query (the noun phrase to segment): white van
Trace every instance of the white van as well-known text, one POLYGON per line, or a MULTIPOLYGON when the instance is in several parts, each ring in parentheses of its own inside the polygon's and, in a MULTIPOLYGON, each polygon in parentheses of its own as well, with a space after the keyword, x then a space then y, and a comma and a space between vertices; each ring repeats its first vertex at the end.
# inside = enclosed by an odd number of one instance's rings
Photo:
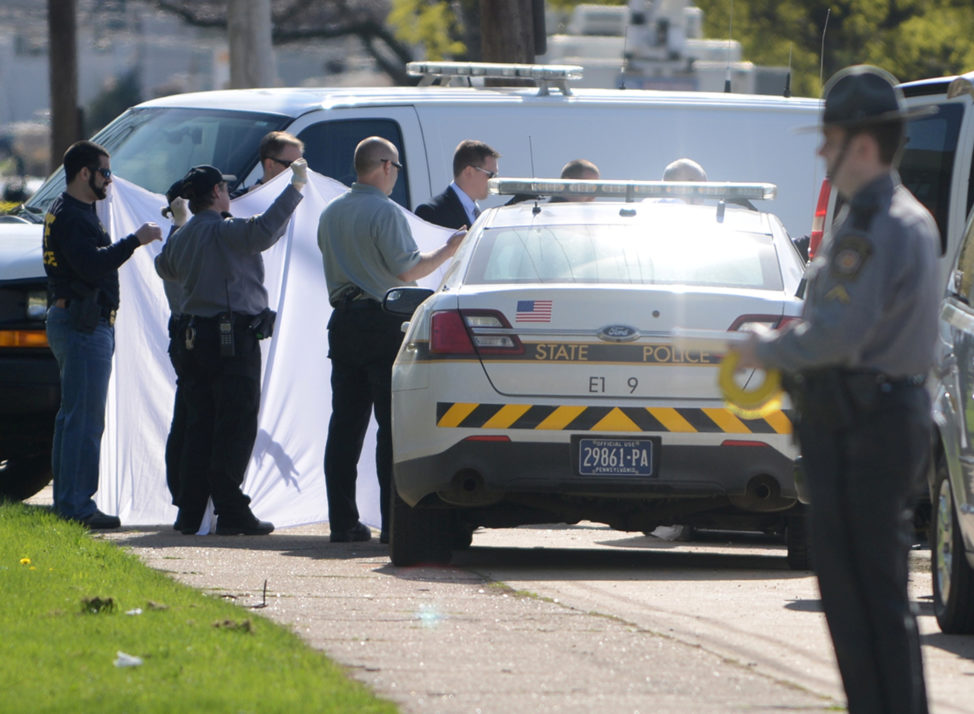
MULTIPOLYGON (((763 209, 777 213, 793 236, 810 229, 813 205, 824 172, 815 157, 816 136, 792 129, 817 122, 821 101, 810 99, 724 94, 622 90, 571 90, 567 83, 579 68, 416 63, 410 68, 426 78, 448 75, 472 85, 490 76, 532 78, 538 87, 430 86, 358 89, 340 88, 253 89, 191 93, 152 100, 129 109, 92 138, 111 152, 113 173, 160 195, 193 165, 212 164, 252 185, 261 175, 256 152, 261 137, 271 130, 285 130, 303 139, 311 169, 349 184, 353 178, 352 157, 355 145, 365 136, 380 135, 396 144, 405 167, 392 198, 411 209, 443 190, 452 179, 452 153, 461 139, 482 139, 501 153, 501 175, 556 176, 567 161, 580 157, 595 161, 606 179, 659 179, 670 160, 686 156, 701 162, 712 180, 761 181, 778 185, 778 198, 763 209)), ((44 337, 47 286, 41 260, 41 222, 46 209, 65 187, 60 168, 15 215, 0 217, 0 494, 25 498, 47 482, 52 421, 59 405, 58 374, 44 337)), ((487 207, 502 201, 494 197, 484 202, 487 207)))

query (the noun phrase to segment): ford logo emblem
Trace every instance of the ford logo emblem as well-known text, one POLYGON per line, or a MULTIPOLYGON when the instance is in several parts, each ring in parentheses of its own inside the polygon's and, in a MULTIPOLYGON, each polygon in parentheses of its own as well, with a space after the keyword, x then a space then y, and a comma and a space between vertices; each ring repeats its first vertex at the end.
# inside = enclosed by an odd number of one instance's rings
POLYGON ((598 338, 604 341, 615 342, 625 342, 637 339, 638 335, 638 330, 629 326, 621 325, 611 325, 603 328, 598 331, 598 338))

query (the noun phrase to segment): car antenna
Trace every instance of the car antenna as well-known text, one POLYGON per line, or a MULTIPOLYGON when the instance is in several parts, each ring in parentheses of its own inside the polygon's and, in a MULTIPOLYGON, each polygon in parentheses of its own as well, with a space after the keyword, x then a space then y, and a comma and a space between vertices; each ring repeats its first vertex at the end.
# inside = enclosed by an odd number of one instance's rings
POLYGON ((732 34, 733 10, 733 0, 730 1, 730 9, 728 21, 729 28, 728 32, 727 49, 727 61, 725 75, 724 93, 731 93, 731 70, 730 66, 731 58, 731 44, 733 39, 732 34))
POLYGON ((824 64, 824 57, 825 41, 828 23, 830 16, 830 8, 827 8, 827 11, 822 33, 820 53, 820 84, 823 84, 824 64))
MULTIPOLYGON (((529 158, 531 166, 531 178, 538 179, 535 169, 533 153, 533 140, 531 135, 528 135, 529 149, 529 158)), ((542 211, 539 204, 540 198, 539 196, 535 196, 534 201, 534 206, 531 214, 536 215, 542 211)))
POLYGON ((786 98, 790 98, 792 96, 790 84, 791 83, 792 63, 792 53, 793 45, 789 44, 789 57, 788 68, 785 79, 785 84, 783 96, 786 98))

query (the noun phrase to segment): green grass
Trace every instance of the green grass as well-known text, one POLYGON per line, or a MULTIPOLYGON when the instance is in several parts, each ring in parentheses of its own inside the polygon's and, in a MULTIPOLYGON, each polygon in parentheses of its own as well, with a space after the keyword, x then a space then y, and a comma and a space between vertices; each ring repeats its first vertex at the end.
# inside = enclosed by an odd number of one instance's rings
POLYGON ((364 686, 348 678, 343 669, 309 647, 288 630, 239 607, 184 586, 143 565, 136 557, 87 533, 81 526, 58 519, 45 508, 0 503, 0 713, 53 712, 143 713, 202 712, 211 713, 396 712, 394 704, 375 698, 364 686), (143 659, 141 666, 119 667, 114 665, 118 650, 143 659), (94 597, 102 601, 100 612, 91 612, 94 597), (142 614, 125 614, 139 608, 142 614))

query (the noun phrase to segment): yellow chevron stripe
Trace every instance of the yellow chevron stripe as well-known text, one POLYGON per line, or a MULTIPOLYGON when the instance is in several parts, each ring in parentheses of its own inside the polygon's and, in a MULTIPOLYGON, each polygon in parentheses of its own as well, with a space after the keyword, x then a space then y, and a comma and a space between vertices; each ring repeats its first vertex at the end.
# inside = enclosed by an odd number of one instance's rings
POLYGON ((650 407, 646 410, 661 423, 669 432, 685 432, 692 433, 697 431, 675 408, 665 407, 650 407))
POLYGON ((790 434, 793 430, 793 426, 791 422, 788 418, 782 411, 778 410, 764 417, 767 422, 774 430, 777 434, 790 434))
POLYGON ((520 417, 531 408, 531 404, 512 404, 504 406, 484 423, 483 428, 508 428, 520 417))
POLYGON ((592 426, 591 431, 627 431, 636 432, 643 431, 635 423, 618 408, 613 408, 609 413, 598 422, 592 426))
POLYGON ((443 427, 456 427, 460 425, 479 405, 478 403, 454 403, 438 422, 438 426, 443 427))
POLYGON ((582 406, 561 406, 556 409, 536 427, 539 430, 562 430, 588 407, 582 406))
POLYGON ((751 433, 751 430, 735 415, 728 410, 723 408, 705 408, 702 410, 723 432, 730 433, 751 433))

